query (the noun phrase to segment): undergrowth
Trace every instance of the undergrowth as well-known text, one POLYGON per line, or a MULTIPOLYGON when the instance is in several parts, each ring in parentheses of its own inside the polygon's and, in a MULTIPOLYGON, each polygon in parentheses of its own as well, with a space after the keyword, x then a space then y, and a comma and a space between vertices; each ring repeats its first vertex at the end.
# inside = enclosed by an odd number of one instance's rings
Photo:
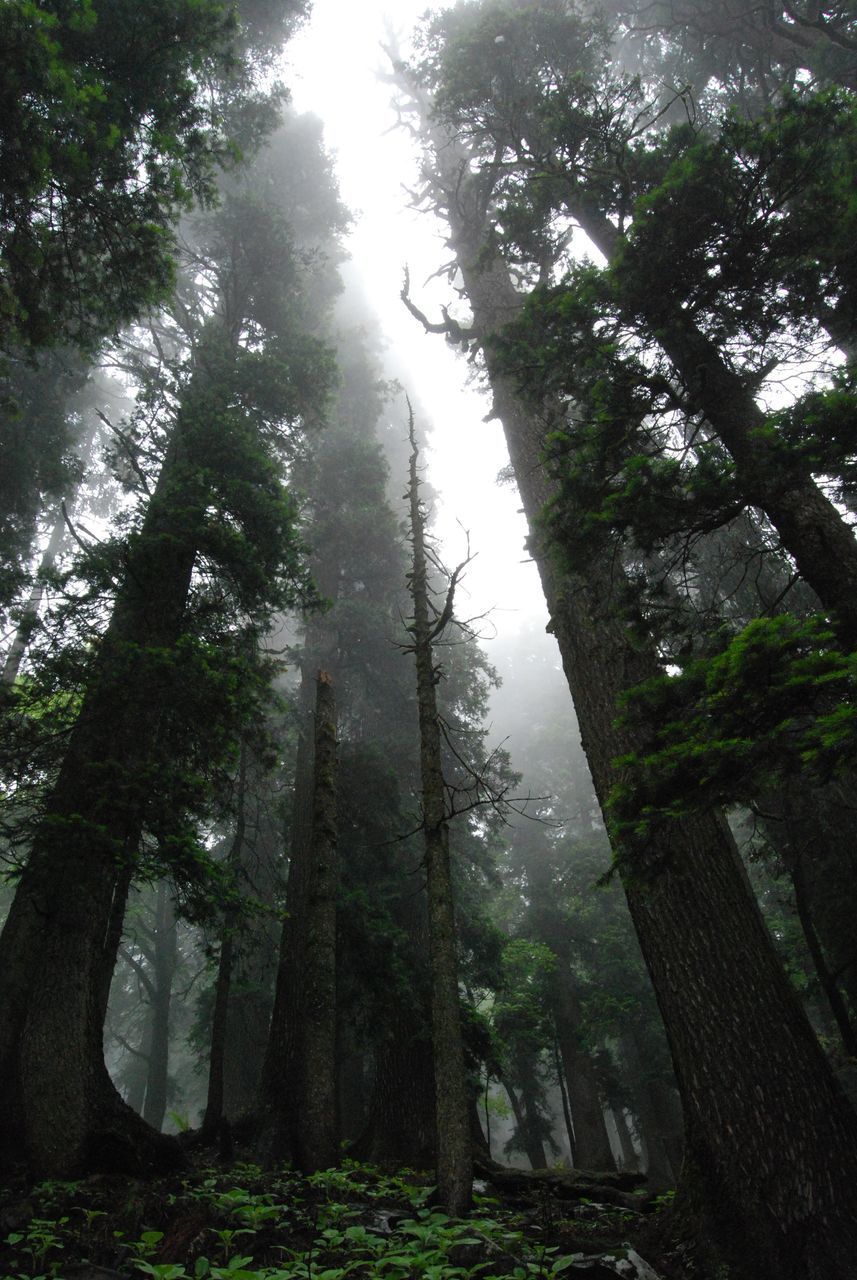
POLYGON ((434 1189, 421 1175, 407 1169, 393 1175, 346 1160, 340 1168, 305 1177, 286 1169, 270 1172, 251 1164, 202 1169, 185 1178, 146 1183, 98 1176, 78 1182, 43 1182, 21 1199, 21 1188, 7 1188, 0 1205, 0 1276, 5 1280, 64 1280, 82 1274, 145 1280, 406 1280, 551 1280, 573 1267, 583 1253, 601 1249, 612 1240, 614 1256, 622 1256, 621 1238, 632 1233, 635 1215, 611 1211, 606 1222, 597 1206, 559 1206, 545 1197, 527 1207, 507 1208, 488 1196, 477 1196, 474 1211, 466 1220, 454 1220, 431 1205, 434 1189))

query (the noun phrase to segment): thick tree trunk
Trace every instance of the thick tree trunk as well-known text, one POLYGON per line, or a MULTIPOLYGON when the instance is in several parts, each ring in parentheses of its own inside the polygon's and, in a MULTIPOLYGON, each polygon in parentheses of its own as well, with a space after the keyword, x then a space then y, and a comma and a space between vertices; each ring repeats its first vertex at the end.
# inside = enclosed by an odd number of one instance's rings
POLYGON ((336 933, 338 882, 337 845, 338 840, 336 707, 330 673, 320 669, 316 683, 313 802, 310 875, 306 911, 300 1046, 298 1068, 300 1079, 300 1105, 296 1119, 296 1150, 301 1169, 309 1174, 337 1163, 338 1147, 336 1089, 336 933))
POLYGON ((336 749, 333 692, 329 676, 320 672, 316 687, 315 714, 311 714, 312 685, 304 672, 301 696, 303 712, 296 766, 290 867, 274 1007, 261 1084, 262 1151, 266 1156, 296 1158, 308 1171, 335 1164, 337 1154, 336 1107, 336 983, 335 979, 337 870, 336 857, 336 749))
POLYGON ((429 613, 424 518, 420 505, 417 465, 418 455, 412 420, 410 430, 412 448, 409 492, 413 566, 410 583, 414 612, 411 628, 416 666, 421 751, 420 755, 431 971, 431 1002, 436 1094, 438 1194, 450 1214, 458 1217, 469 1209, 472 1199, 472 1154, 459 999, 455 924, 436 694, 436 680, 429 613))
MULTIPOLYGON (((103 1116, 113 1125, 122 1108, 104 1069, 101 1041, 104 1006, 104 952, 115 943, 115 903, 136 855, 162 718, 167 709, 167 681, 157 655, 172 648, 179 636, 204 509, 197 471, 182 459, 180 426, 174 437, 140 535, 129 554, 130 567, 116 600, 111 622, 96 656, 82 707, 0 941, 0 1078, 3 1096, 0 1129, 23 1140, 33 1167, 47 1176, 67 1175, 85 1165, 103 1116)), ((146 1131, 133 1123, 135 1142, 146 1131)))
POLYGON ((224 1071, 224 1113, 232 1121, 251 1112, 256 1102, 269 1032, 280 925, 274 914, 279 886, 279 866, 283 839, 281 825, 275 818, 276 806, 273 792, 251 760, 247 841, 242 859, 242 873, 248 880, 253 897, 270 909, 270 913, 260 915, 248 921, 233 941, 231 982, 228 1006, 224 1071))
MULTIPOLYGON (((704 1189, 722 1248, 738 1276, 770 1280, 847 1280, 857 1253, 857 1120, 838 1086, 779 963, 748 886, 726 824, 715 812, 663 823, 647 844, 621 854, 621 869, 630 909, 664 1020, 684 1109, 690 1160, 704 1189)), ((631 640, 611 606, 621 570, 607 561, 560 566, 539 532, 542 514, 554 491, 543 461, 543 423, 522 405, 511 382, 493 364, 489 346, 485 357, 531 534, 531 548, 538 565, 601 807, 621 777, 614 761, 639 745, 630 729, 616 726, 620 694, 661 671, 654 648, 631 640)), ((483 190, 462 149, 443 136, 436 150, 438 195, 445 200, 455 250, 478 330, 487 337, 517 315, 521 299, 493 248, 483 190)), ((857 610, 855 591, 840 616, 843 621, 857 610)))
POLYGON ((415 1018, 413 1027, 405 1022, 396 1033, 388 1034, 376 1047, 374 1077, 367 1122, 363 1133, 355 1145, 353 1153, 357 1159, 388 1166, 428 1169, 436 1164, 435 1090, 433 1056, 431 1042, 424 1038, 423 1029, 415 1018))

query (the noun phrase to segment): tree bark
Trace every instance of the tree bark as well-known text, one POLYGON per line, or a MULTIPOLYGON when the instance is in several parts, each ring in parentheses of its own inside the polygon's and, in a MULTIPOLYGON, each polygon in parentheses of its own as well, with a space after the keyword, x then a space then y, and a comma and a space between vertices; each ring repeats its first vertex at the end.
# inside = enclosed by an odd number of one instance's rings
POLYGON ((302 677, 299 712, 300 718, 292 812, 289 870, 286 892, 286 910, 282 928, 273 1010, 261 1078, 258 1108, 261 1129, 260 1154, 265 1159, 288 1159, 294 1155, 294 1127, 298 1100, 297 1059, 301 1012, 301 993, 303 980, 306 914, 310 888, 309 860, 312 835, 314 734, 312 708, 312 687, 305 669, 302 677))
POLYGON ((837 984, 836 977, 827 963, 814 921, 807 890, 802 856, 799 852, 790 870, 797 912, 820 985, 826 997, 841 1037, 844 1049, 850 1057, 857 1058, 857 1036, 844 998, 837 984))
POLYGON ((654 1192, 664 1192, 676 1186, 681 1167, 681 1161, 674 1163, 671 1155, 668 1128, 658 1095, 632 1031, 625 1031, 620 1038, 620 1049, 630 1071, 635 1111, 638 1119, 645 1160, 646 1174, 650 1189, 654 1192))
POLYGON ((387 1035, 376 1047, 374 1076, 366 1126, 354 1148, 353 1154, 358 1159, 377 1164, 425 1169, 436 1165, 435 1085, 432 1046, 417 1018, 412 1025, 403 1024, 397 1033, 387 1035))
POLYGON ((459 999, 454 911, 436 693, 436 680, 429 613, 424 518, 419 499, 418 456, 412 417, 410 425, 411 448, 409 497, 413 563, 410 584, 414 610, 411 631, 416 664, 420 736, 420 755, 431 971, 431 1000, 436 1099, 438 1192, 449 1214, 459 1217, 469 1209, 472 1201, 472 1151, 459 999))
MULTIPOLYGON (((847 1280, 857 1251, 857 1120, 838 1085, 776 957, 724 821, 714 812, 679 820, 665 820, 644 846, 620 853, 620 868, 631 913, 665 1024, 684 1110, 690 1165, 703 1188, 721 1249, 738 1276, 763 1280, 847 1280)), ((540 531, 542 513, 554 490, 543 460, 544 422, 520 402, 513 384, 493 361, 489 344, 485 360, 531 534, 530 545, 540 573, 599 801, 604 806, 614 784, 622 779, 614 761, 639 745, 631 729, 617 726, 617 703, 622 692, 661 672, 654 647, 631 639, 610 604, 620 583, 620 569, 604 561, 561 563, 540 531)), ((479 334, 486 338, 516 316, 522 303, 493 244, 485 192, 462 147, 431 124, 436 132, 434 190, 448 217, 452 243, 479 334)))
POLYGON ((167 884, 163 880, 158 884, 153 947, 153 976, 154 997, 151 1013, 151 1032, 145 1103, 142 1118, 157 1131, 161 1130, 166 1112, 169 1058, 169 1023, 173 981, 177 955, 177 934, 174 904, 167 884))
POLYGON ((222 934, 213 1008, 209 1055, 209 1070, 205 1108, 201 1128, 202 1137, 207 1141, 213 1141, 219 1132, 224 1116, 224 1074, 227 1037, 227 1024, 233 961, 233 942, 230 923, 225 923, 222 934))
POLYGON ((338 1155, 336 1088, 336 930, 338 883, 337 844, 338 835, 336 710, 332 681, 328 671, 319 670, 316 683, 312 833, 303 972, 300 1048, 299 1052, 300 1104, 296 1121, 297 1156, 302 1170, 309 1173, 335 1165, 338 1155))

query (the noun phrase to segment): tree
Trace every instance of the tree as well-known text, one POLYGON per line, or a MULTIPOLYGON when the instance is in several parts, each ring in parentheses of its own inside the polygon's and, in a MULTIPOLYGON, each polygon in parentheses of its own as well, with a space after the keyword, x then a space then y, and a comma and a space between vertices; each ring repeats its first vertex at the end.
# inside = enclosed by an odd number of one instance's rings
MULTIPOLYGON (((101 1047, 103 968, 111 971, 118 934, 106 925, 121 914, 154 795, 169 782, 178 746, 166 731, 166 710, 172 706, 172 731, 206 719, 196 696, 217 698, 232 680, 232 695, 239 695, 239 665, 220 670, 203 636, 188 629, 188 604, 198 556, 217 568, 232 628, 236 614, 261 629, 274 608, 308 593, 294 502, 285 486, 289 453, 297 447, 307 421, 318 415, 329 371, 325 350, 302 330, 300 273, 287 222, 276 201, 255 198, 237 187, 205 232, 221 251, 210 267, 211 309, 192 334, 176 400, 166 409, 164 459, 139 527, 129 541, 109 626, 97 650, 56 780, 51 786, 4 933, 2 1070, 5 1083, 4 1125, 22 1137, 35 1168, 63 1172, 109 1158, 144 1161, 152 1138, 122 1109, 104 1071, 101 1047)), ((290 138, 284 131, 265 163, 288 156, 290 138)))
POLYGON ((286 4, 263 31, 259 6, 232 6, 217 0, 141 5, 87 0, 81 5, 13 0, 0 12, 0 47, 4 68, 1 148, 5 161, 0 179, 0 257, 3 263, 0 348, 39 347, 60 341, 88 347, 167 296, 174 278, 174 220, 195 198, 207 203, 214 194, 214 168, 234 151, 239 107, 245 130, 271 118, 271 105, 245 93, 261 58, 280 44, 301 12, 300 2, 286 4))
POLYGON ((412 413, 409 432, 412 448, 409 489, 410 525, 413 555, 410 589, 413 602, 413 620, 409 625, 416 667, 420 738, 420 762, 431 968, 432 1041, 434 1060, 437 1134, 437 1176, 440 1199, 451 1216, 461 1216, 470 1206, 472 1194, 472 1152, 459 1001, 453 897, 440 729, 435 688, 437 677, 432 644, 451 622, 456 582, 463 565, 452 575, 444 607, 431 620, 424 516, 419 497, 418 454, 412 413))
MULTIPOLYGON (((713 811, 689 820, 666 821, 618 861, 631 912, 666 1027, 684 1110, 690 1171, 701 1182, 722 1248, 740 1275, 761 1276, 847 1274, 853 1249, 853 1174, 855 1118, 841 1094, 773 952, 722 819, 713 811), (802 1132, 798 1152, 795 1116, 799 1113, 802 1132), (809 1096, 817 1102, 811 1113, 804 1107, 809 1096), (759 1195, 761 1169, 766 1192, 759 1195)), ((631 641, 612 603, 621 589, 621 569, 595 555, 569 563, 541 531, 542 514, 555 492, 544 458, 546 406, 523 403, 514 381, 493 356, 489 338, 518 315, 522 300, 503 261, 492 225, 493 170, 483 170, 452 129, 439 121, 423 88, 400 70, 401 84, 421 117, 427 149, 425 174, 428 198, 442 210, 473 314, 472 334, 481 340, 497 413, 503 422, 514 472, 531 529, 531 540, 581 728, 583 741, 602 808, 618 778, 614 761, 627 752, 627 728, 617 729, 614 715, 621 692, 660 671, 653 644, 631 641)))

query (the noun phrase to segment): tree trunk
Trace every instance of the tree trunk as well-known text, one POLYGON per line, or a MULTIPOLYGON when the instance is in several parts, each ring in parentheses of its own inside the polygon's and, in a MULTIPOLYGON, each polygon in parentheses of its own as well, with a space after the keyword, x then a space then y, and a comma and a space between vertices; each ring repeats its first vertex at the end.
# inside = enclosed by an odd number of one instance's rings
POLYGON ((65 522, 63 514, 59 512, 55 518, 51 534, 40 563, 39 577, 32 587, 24 610, 11 645, 7 653, 0 676, 0 685, 9 687, 15 683, 36 622, 44 593, 44 587, 40 577, 53 568, 65 536, 65 522))
POLYGON ((353 1151, 355 1158, 372 1163, 419 1169, 431 1168, 436 1162, 435 1085, 432 1046, 422 1033, 423 1029, 415 1018, 413 1027, 405 1022, 396 1033, 388 1034, 376 1047, 374 1077, 366 1126, 353 1151))
POLYGON ((526 1110, 522 1097, 517 1093, 515 1088, 505 1076, 502 1083, 510 1103, 515 1120, 517 1141, 514 1145, 521 1147, 533 1170, 548 1168, 543 1146, 540 1139, 534 1140, 528 1123, 526 1110))
POLYGON ((820 985, 826 997, 841 1037, 844 1049, 850 1057, 857 1058, 857 1036, 844 998, 826 960, 814 922, 806 884, 803 853, 798 852, 790 871, 797 912, 820 985))
POLYGON ((675 1164, 671 1155, 668 1128, 658 1094, 632 1031, 625 1031, 620 1038, 620 1048, 631 1077, 634 1105, 640 1128, 640 1136, 646 1163, 646 1174, 650 1189, 654 1192, 664 1192, 675 1187, 681 1167, 680 1160, 675 1164))
POLYGON ((615 1107, 611 1109, 621 1153, 620 1170, 634 1172, 638 1169, 638 1160, 636 1151, 634 1147, 625 1109, 621 1107, 615 1107))
POLYGON ((338 1155, 336 1088, 336 929, 338 882, 337 847, 338 842, 336 709, 330 673, 320 669, 316 683, 313 800, 310 883, 307 900, 306 939, 304 951, 300 1046, 298 1070, 300 1078, 300 1105, 296 1119, 297 1154, 301 1169, 308 1174, 335 1165, 338 1155))
MULTIPOLYGON (((103 955, 115 937, 116 901, 136 856, 161 721, 168 704, 168 677, 158 655, 173 648, 179 636, 204 510, 198 472, 183 456, 181 425, 179 421, 141 532, 129 553, 129 570, 118 593, 109 627, 96 655, 81 709, 0 941, 0 1079, 3 1085, 1 1129, 23 1142, 35 1170, 47 1176, 67 1175, 84 1166, 90 1157, 93 1136, 106 1117, 113 1126, 123 1107, 107 1077, 101 1043, 105 987, 103 955)), ((136 1143, 145 1130, 131 1121, 126 1115, 136 1143)))
MULTIPOLYGON (((220 1128, 224 1113, 225 1063, 230 994, 232 978, 234 949, 235 911, 227 910, 224 916, 212 1019, 206 1105, 201 1127, 203 1137, 209 1141, 213 1140, 220 1128)), ((233 873, 239 864, 245 841, 247 794, 247 745, 241 742, 237 783, 236 825, 226 862, 233 873)))
MULTIPOLYGON (((424 523, 419 497, 418 456, 412 417, 410 425, 411 448, 409 497, 413 563, 410 585, 414 611, 411 631, 416 664, 421 751, 420 755, 431 971, 431 1002, 436 1094, 438 1187, 440 1199, 452 1216, 460 1216, 470 1208, 472 1197, 472 1154, 459 999, 454 912, 436 694, 436 678, 432 641, 440 624, 430 625, 424 523)), ((444 614, 451 612, 452 588, 444 614)))
POLYGON ((582 1013, 572 984, 573 979, 570 973, 560 971, 555 980, 554 1014, 558 1040, 569 1097, 575 1137, 575 1167, 589 1171, 615 1171, 615 1163, 609 1141, 592 1057, 580 1036, 582 1013))
POLYGON ((207 1141, 213 1141, 219 1132, 224 1116, 224 1070, 226 1050, 227 1023, 233 962, 232 924, 224 923, 215 989, 209 1056, 209 1071, 205 1109, 201 1127, 202 1136, 207 1141))
POLYGON ((570 1163, 573 1168, 577 1164, 576 1147, 576 1140, 569 1099, 567 1084, 557 1032, 555 1026, 554 1047, 554 1060, 558 1086, 560 1093, 564 1123, 569 1147, 570 1163))
POLYGON ((548 1161, 539 1123, 539 1087, 531 1058, 524 1052, 520 1051, 514 1054, 513 1071, 515 1090, 507 1088, 518 1127, 518 1138, 533 1169, 547 1169, 548 1161))
MULTIPOLYGON (((702 1185, 722 1249, 738 1276, 765 1280, 847 1280, 857 1251, 857 1120, 837 1084, 775 954, 724 821, 714 812, 663 822, 644 846, 621 852, 620 867, 631 913, 665 1024, 683 1104, 691 1165, 702 1185)), ((632 640, 609 605, 621 583, 620 568, 606 561, 561 564, 540 533, 542 513, 554 490, 543 461, 543 422, 522 405, 510 380, 495 366, 488 345, 486 363, 531 534, 530 545, 538 566, 601 807, 622 775, 613 762, 639 745, 631 729, 617 727, 617 704, 622 692, 661 672, 654 647, 632 640)), ((452 242, 479 333, 487 337, 516 316, 522 302, 493 246, 484 190, 464 151, 446 135, 437 137, 435 188, 449 218, 452 242)), ((857 608, 855 591, 848 614, 857 608)))
POLYGON ((177 932, 173 900, 166 882, 162 880, 158 885, 154 937, 153 974, 154 999, 151 1011, 151 1033, 145 1104, 143 1110, 143 1119, 157 1131, 161 1130, 166 1110, 168 1081, 169 1051, 169 1022, 173 980, 177 954, 177 932))
POLYGON ((309 860, 312 835, 314 733, 312 707, 312 686, 304 668, 301 686, 299 714, 300 718, 292 812, 290 860, 273 1009, 261 1079, 258 1109, 261 1127, 260 1154, 265 1159, 288 1159, 294 1155, 294 1129, 298 1100, 297 1059, 300 1028, 306 917, 310 889, 309 860))

